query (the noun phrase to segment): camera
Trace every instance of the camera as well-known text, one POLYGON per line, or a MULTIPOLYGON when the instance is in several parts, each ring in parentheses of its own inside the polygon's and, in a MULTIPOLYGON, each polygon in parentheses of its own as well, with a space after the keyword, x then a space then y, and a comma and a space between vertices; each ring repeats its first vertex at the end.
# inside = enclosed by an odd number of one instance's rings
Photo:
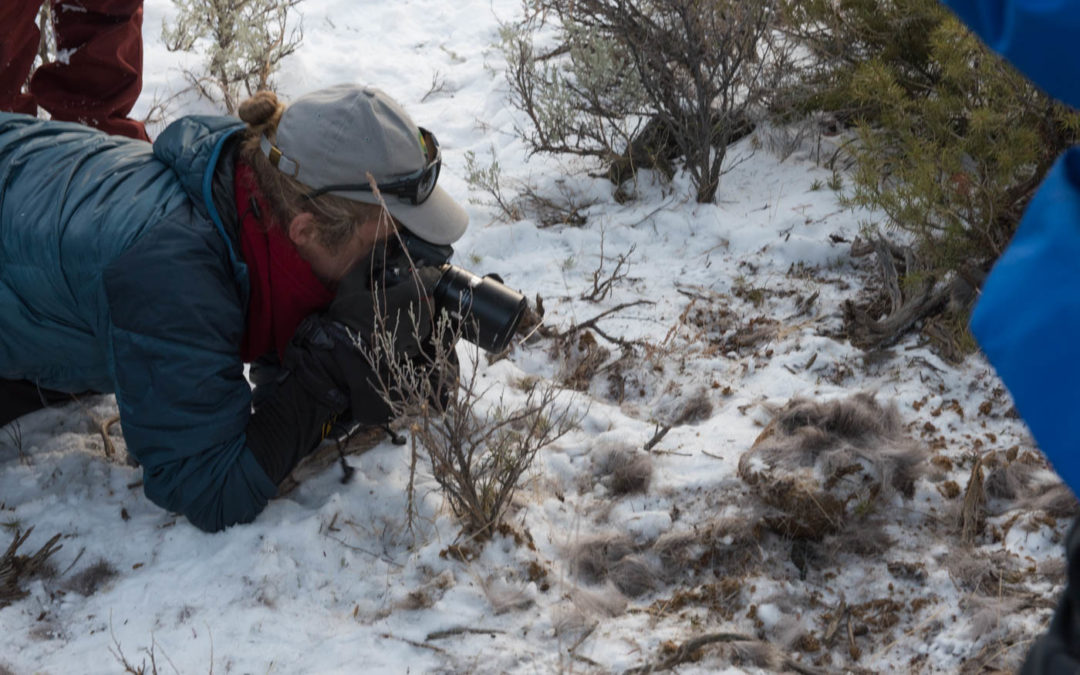
POLYGON ((390 286, 405 280, 413 268, 436 267, 442 272, 433 292, 434 303, 440 314, 443 310, 453 320, 461 337, 489 352, 497 353, 506 349, 527 306, 527 300, 522 294, 506 286, 498 275, 492 274, 480 276, 448 262, 454 252, 451 246, 432 244, 403 229, 391 238, 382 272, 386 284, 390 286))

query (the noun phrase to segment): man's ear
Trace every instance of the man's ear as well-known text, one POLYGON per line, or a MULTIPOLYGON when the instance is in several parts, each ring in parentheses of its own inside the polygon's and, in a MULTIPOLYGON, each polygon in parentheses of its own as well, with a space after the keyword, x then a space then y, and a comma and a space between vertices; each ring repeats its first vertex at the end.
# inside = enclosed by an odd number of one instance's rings
POLYGON ((316 231, 315 217, 311 213, 303 212, 293 218, 290 222, 287 229, 288 235, 293 244, 299 248, 306 247, 315 239, 316 231))

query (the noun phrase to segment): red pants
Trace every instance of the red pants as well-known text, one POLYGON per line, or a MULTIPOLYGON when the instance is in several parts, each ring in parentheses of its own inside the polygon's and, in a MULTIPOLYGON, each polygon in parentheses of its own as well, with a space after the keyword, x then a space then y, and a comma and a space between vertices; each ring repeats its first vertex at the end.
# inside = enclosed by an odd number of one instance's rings
POLYGON ((142 84, 142 0, 51 0, 53 24, 58 49, 65 63, 59 60, 39 66, 30 78, 30 72, 38 49, 40 34, 36 20, 42 0, 0 0, 0 110, 36 114, 38 105, 48 111, 53 119, 83 123, 112 133, 149 141, 143 124, 127 117, 140 93, 142 84), (21 91, 29 78, 28 93, 21 91))

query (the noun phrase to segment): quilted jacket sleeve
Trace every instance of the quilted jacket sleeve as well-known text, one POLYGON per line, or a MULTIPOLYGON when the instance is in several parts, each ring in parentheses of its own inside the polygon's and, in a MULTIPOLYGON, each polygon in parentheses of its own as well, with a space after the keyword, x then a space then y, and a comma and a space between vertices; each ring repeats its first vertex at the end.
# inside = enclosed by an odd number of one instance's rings
POLYGON ((277 490, 245 444, 251 396, 238 352, 245 311, 222 240, 215 230, 186 207, 171 213, 105 270, 105 285, 111 319, 111 347, 118 405, 128 447, 144 467, 144 489, 147 497, 164 508, 182 513, 201 530, 215 531, 232 524, 252 521, 277 490))

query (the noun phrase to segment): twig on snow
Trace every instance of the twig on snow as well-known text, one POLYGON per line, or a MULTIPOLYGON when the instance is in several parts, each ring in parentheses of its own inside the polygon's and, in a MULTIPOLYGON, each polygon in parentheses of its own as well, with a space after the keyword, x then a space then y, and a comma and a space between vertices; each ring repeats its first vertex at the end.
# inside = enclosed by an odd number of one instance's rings
POLYGON ((490 635, 506 633, 498 629, 475 628, 464 626, 460 626, 444 630, 431 632, 426 638, 426 641, 430 641, 463 634, 486 634, 490 635))
POLYGON ((644 451, 651 452, 653 447, 659 443, 670 430, 672 427, 669 425, 657 425, 655 432, 652 438, 645 443, 643 447, 644 451))

